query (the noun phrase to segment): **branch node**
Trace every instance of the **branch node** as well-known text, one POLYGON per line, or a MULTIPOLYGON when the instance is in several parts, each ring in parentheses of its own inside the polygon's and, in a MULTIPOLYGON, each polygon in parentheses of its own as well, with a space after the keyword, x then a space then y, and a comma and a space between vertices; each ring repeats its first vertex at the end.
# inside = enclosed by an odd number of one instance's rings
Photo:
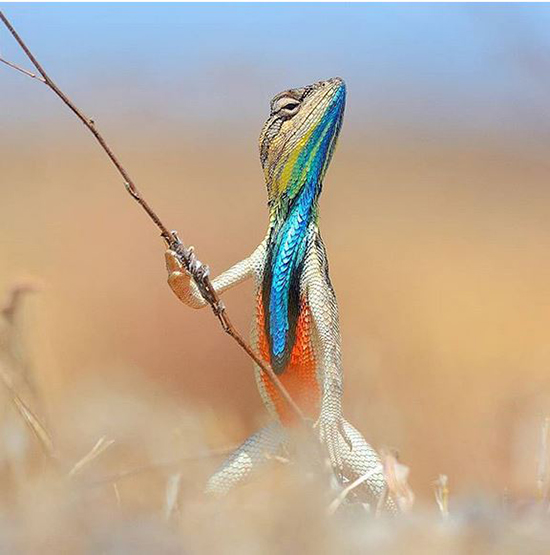
POLYGON ((135 188, 131 182, 125 181, 124 184, 127 191, 133 198, 139 202, 141 198, 138 192, 135 188))

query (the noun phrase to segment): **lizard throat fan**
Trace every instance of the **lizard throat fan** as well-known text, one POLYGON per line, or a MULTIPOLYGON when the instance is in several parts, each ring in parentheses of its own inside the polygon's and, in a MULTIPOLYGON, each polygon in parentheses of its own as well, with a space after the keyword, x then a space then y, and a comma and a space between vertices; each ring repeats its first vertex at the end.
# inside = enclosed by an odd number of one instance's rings
POLYGON ((311 224, 315 224, 317 217, 317 202, 322 186, 322 182, 332 156, 341 126, 345 103, 345 84, 340 78, 335 78, 302 88, 286 91, 275 96, 271 103, 271 113, 260 135, 260 155, 267 185, 270 210, 270 233, 261 296, 264 329, 269 345, 269 361, 277 374, 282 374, 287 367, 299 332, 297 325, 301 314, 308 310, 300 296, 300 278, 307 249, 314 245, 316 231, 312 230, 311 224))

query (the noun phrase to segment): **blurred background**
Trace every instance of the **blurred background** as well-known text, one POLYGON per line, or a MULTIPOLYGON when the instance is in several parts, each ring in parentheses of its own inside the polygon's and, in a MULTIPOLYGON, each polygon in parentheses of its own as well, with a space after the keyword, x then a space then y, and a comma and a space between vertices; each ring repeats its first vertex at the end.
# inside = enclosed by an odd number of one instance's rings
MULTIPOLYGON (((448 474, 453 492, 530 493, 535 487, 541 424, 550 411, 550 161, 550 8, 543 4, 440 5, 272 4, 4 4, 0 6, 54 79, 97 124, 158 214, 218 273, 249 254, 262 239, 267 225, 266 197, 256 142, 273 94, 335 75, 345 78, 349 90, 345 123, 321 198, 321 229, 328 249, 332 279, 339 300, 345 368, 345 413, 375 447, 394 447, 411 470, 410 483, 420 499, 427 499, 438 473, 448 474)), ((166 286, 162 244, 156 229, 127 195, 119 177, 87 131, 47 88, 6 67, 0 67, 0 292, 22 279, 34 278, 42 290, 24 301, 25 339, 47 414, 63 414, 62 425, 85 428, 77 414, 93 386, 100 396, 117 388, 135 401, 126 408, 135 415, 144 411, 137 392, 194 415, 213 449, 240 441, 267 419, 253 381, 250 361, 220 330, 209 310, 193 311, 178 303, 166 286)), ((247 332, 252 312, 252 285, 248 284, 227 294, 225 301, 240 330, 247 332)), ((89 415, 96 425, 87 445, 109 424, 118 400, 89 415)), ((29 67, 8 34, 0 29, 1 56, 29 67)), ((180 455, 192 450, 187 442, 177 448, 180 455)))

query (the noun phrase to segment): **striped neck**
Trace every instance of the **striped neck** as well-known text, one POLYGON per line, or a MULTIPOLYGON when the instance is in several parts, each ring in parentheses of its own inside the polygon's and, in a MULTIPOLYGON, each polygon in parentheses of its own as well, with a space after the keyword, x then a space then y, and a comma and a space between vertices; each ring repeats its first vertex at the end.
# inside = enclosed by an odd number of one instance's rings
POLYGON ((260 154, 268 190, 268 203, 270 210, 270 230, 261 293, 263 324, 269 346, 269 361, 277 374, 282 374, 288 366, 297 336, 297 324, 299 316, 305 309, 301 284, 307 253, 317 232, 318 204, 324 177, 332 156, 341 126, 345 102, 345 85, 341 79, 336 78, 299 89, 294 89, 277 95, 272 102, 272 112, 260 136, 260 154))

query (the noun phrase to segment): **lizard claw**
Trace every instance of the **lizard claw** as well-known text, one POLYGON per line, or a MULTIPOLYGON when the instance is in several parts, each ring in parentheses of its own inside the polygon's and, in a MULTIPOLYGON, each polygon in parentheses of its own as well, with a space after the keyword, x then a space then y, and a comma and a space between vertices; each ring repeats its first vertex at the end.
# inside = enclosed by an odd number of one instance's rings
POLYGON ((171 231, 172 241, 171 250, 175 252, 176 255, 180 260, 184 269, 198 282, 203 282, 209 275, 209 268, 198 260, 195 254, 195 250, 193 246, 186 247, 179 238, 176 230, 171 231))
POLYGON ((212 293, 212 286, 208 283, 210 272, 209 267, 201 262, 197 257, 193 246, 187 247, 182 243, 176 231, 172 231, 170 249, 181 264, 182 268, 195 282, 204 300, 212 306, 217 314, 223 313, 223 307, 220 306, 214 307, 216 300, 215 294, 212 293))
POLYGON ((175 251, 179 248, 177 247, 183 246, 181 239, 180 239, 176 230, 172 230, 170 233, 170 237, 165 238, 170 248, 175 251))

